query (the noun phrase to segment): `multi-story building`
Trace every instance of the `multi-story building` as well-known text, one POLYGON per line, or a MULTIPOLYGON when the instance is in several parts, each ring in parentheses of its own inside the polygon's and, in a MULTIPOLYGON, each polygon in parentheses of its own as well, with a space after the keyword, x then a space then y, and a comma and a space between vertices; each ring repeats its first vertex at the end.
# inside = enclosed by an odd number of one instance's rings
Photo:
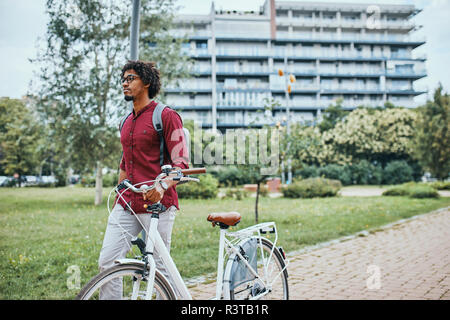
POLYGON ((361 106, 383 106, 387 100, 398 106, 415 107, 414 97, 427 91, 416 87, 414 82, 426 76, 425 65, 425 56, 415 56, 413 50, 426 42, 411 35, 417 28, 410 19, 419 12, 413 5, 373 5, 367 4, 282 1, 266 0, 259 11, 244 12, 216 10, 213 4, 209 15, 182 15, 177 18, 177 27, 175 34, 188 36, 188 41, 183 51, 195 59, 194 78, 171 88, 166 88, 168 103, 182 112, 185 119, 193 119, 202 122, 203 126, 221 129, 263 125, 285 120, 293 121, 314 120, 326 108, 339 98, 343 99, 342 106, 348 110, 361 106), (263 117, 265 108, 271 99, 278 102, 270 117, 263 117), (286 93, 288 83, 286 75, 295 75, 296 80, 291 86, 290 94, 286 93), (278 74, 280 69, 284 71, 283 77, 278 74))

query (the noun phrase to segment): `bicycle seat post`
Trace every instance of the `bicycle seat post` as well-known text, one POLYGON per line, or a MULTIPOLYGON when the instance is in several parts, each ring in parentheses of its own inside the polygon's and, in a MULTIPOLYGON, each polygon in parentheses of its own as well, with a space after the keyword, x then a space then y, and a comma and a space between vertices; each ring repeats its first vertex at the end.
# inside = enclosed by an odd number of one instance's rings
POLYGON ((228 231, 224 228, 220 228, 219 252, 218 255, 218 268, 217 272, 216 289, 216 299, 219 300, 221 299, 223 286, 222 283, 223 275, 224 253, 225 235, 228 231))

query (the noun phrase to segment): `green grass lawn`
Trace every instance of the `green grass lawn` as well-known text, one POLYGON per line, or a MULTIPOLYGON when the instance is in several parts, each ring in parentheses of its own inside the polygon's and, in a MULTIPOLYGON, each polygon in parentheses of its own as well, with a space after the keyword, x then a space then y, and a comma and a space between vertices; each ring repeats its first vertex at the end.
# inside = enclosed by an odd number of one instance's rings
MULTIPOLYGON (((82 286, 97 272, 97 261, 107 221, 106 200, 104 205, 97 207, 93 206, 93 189, 73 188, 68 187, 52 189, 25 188, 17 189, 0 189, 0 299, 72 299, 78 292, 74 289, 68 289, 67 281, 71 274, 66 271, 71 266, 79 266, 82 286)), ((279 243, 287 252, 300 249, 306 246, 352 234, 362 230, 374 229, 385 224, 450 205, 450 198, 430 199, 413 199, 405 197, 335 197, 337 198, 306 199, 262 198, 260 202, 260 222, 276 221, 279 234, 279 243)), ((175 221, 172 239, 172 255, 183 277, 188 278, 214 272, 216 267, 218 244, 218 228, 212 228, 206 217, 209 212, 238 210, 244 217, 236 230, 254 224, 254 197, 242 200, 181 200, 181 209, 175 221)))

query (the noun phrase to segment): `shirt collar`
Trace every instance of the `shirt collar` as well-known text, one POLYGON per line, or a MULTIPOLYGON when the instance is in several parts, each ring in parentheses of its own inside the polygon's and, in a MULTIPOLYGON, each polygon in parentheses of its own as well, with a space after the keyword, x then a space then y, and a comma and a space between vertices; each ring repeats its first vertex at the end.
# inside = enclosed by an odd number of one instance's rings
POLYGON ((136 115, 133 109, 133 114, 134 118, 136 118, 141 114, 150 108, 156 106, 156 102, 155 101, 151 101, 150 103, 139 111, 138 112, 136 115))

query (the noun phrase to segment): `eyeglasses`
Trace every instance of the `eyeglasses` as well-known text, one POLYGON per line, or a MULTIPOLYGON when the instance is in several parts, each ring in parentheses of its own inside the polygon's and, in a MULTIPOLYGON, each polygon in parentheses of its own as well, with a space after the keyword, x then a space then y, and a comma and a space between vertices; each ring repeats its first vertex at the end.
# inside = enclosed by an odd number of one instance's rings
POLYGON ((137 78, 139 78, 139 76, 134 74, 128 74, 130 75, 125 76, 127 77, 121 78, 121 83, 124 84, 126 82, 128 84, 135 80, 137 78))

